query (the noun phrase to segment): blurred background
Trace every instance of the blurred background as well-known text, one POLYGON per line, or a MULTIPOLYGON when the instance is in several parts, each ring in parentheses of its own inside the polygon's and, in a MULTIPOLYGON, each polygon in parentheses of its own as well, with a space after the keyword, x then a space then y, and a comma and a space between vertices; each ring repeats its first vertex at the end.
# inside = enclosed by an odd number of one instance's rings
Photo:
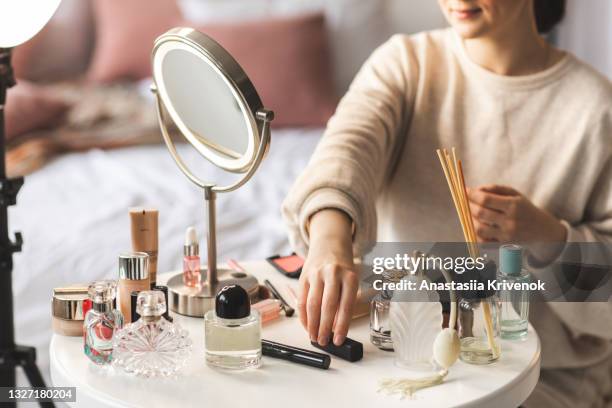
MULTIPOLYGON (((192 26, 213 36, 235 56, 250 76, 267 107, 276 111, 271 151, 253 180, 236 192, 218 197, 218 248, 220 261, 258 259, 290 251, 280 216, 280 204, 290 186, 309 159, 338 100, 368 55, 393 33, 412 33, 446 26, 436 0, 65 0, 45 30, 13 52, 14 67, 19 84, 9 91, 7 110, 9 173, 27 175, 17 206, 10 208, 10 228, 24 233, 24 251, 15 256, 14 286, 17 336, 19 343, 37 346, 42 371, 48 376, 48 347, 51 333, 49 304, 53 287, 103 278, 117 278, 117 254, 130 248, 128 208, 138 205, 160 209, 159 272, 180 269, 184 230, 192 224, 204 235, 203 196, 178 170, 162 144, 148 87, 151 83, 149 58, 153 40, 172 26, 192 26)), ((569 0, 566 20, 550 37, 559 47, 567 49, 612 79, 612 4, 607 0, 569 0)), ((180 146, 180 153, 193 162, 203 160, 187 146, 180 146)), ((223 179, 219 171, 207 167, 211 178, 223 179)))

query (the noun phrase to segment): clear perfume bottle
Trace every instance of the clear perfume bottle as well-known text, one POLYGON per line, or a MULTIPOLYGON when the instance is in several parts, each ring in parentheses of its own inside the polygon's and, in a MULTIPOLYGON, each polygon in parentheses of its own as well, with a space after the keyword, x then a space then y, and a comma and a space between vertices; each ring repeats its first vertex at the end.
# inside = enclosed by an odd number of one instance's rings
MULTIPOLYGON (((390 308, 391 299, 393 295, 393 291, 387 290, 383 290, 373 298, 371 302, 370 313, 370 342, 381 350, 393 351, 393 341, 391 335, 390 308)), ((391 282, 396 283, 406 276, 406 272, 401 270, 385 270, 381 276, 383 283, 391 282)))
POLYGON ((197 237, 197 233, 194 227, 189 227, 186 232, 184 248, 183 269, 183 283, 189 287, 199 287, 201 283, 201 269, 199 253, 199 246, 197 237))
MULTIPOLYGON (((504 288, 500 290, 501 312, 501 337, 505 339, 517 340, 525 338, 528 332, 529 298, 529 291, 525 290, 504 288)), ((515 245, 503 245, 500 249, 500 269, 498 278, 501 283, 530 283, 530 276, 527 270, 522 267, 522 259, 523 251, 521 246, 515 245)))
POLYGON ((223 288, 216 296, 215 309, 205 313, 205 338, 206 360, 209 365, 221 368, 234 369, 258 368, 261 364, 261 324, 259 315, 257 311, 251 311, 249 296, 243 288, 237 285, 231 285, 223 288))
POLYGON ((165 297, 162 291, 143 291, 138 294, 137 303, 137 311, 141 318, 135 322, 127 325, 122 329, 116 332, 113 342, 113 363, 128 372, 144 377, 163 377, 173 375, 183 368, 191 354, 192 348, 192 343, 186 330, 181 329, 179 325, 167 321, 163 316, 167 309, 165 297))
POLYGON ((113 305, 116 295, 116 281, 94 281, 88 288, 88 296, 92 303, 91 308, 87 313, 84 320, 84 351, 90 360, 99 365, 109 364, 112 359, 112 341, 114 333, 123 326, 123 317, 120 311, 115 309, 113 305))

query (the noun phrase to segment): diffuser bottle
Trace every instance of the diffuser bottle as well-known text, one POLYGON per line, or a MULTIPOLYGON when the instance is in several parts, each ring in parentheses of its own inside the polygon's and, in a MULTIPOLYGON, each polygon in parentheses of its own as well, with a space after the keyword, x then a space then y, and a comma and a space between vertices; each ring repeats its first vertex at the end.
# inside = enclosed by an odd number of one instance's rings
POLYGON ((205 338, 206 360, 209 365, 220 368, 235 369, 258 368, 261 364, 261 324, 258 312, 251 312, 249 297, 246 291, 238 285, 231 285, 223 288, 216 296, 215 309, 205 313, 205 338))
MULTIPOLYGON (((522 339, 526 337, 528 332, 529 296, 529 291, 511 288, 513 289, 504 289, 500 291, 501 309, 501 336, 505 339, 522 339)), ((503 245, 500 249, 500 269, 498 277, 499 281, 511 284, 518 283, 528 283, 530 280, 530 275, 522 266, 522 247, 515 245, 503 245)))
POLYGON ((189 227, 186 232, 184 248, 183 269, 183 283, 189 287, 199 287, 201 280, 201 270, 199 252, 199 246, 197 237, 197 233, 194 227, 189 227))
POLYGON ((500 305, 499 298, 495 290, 489 287, 488 282, 496 280, 496 266, 491 261, 481 273, 475 269, 465 272, 461 277, 467 281, 475 281, 482 285, 481 289, 462 291, 458 309, 459 327, 459 334, 461 345, 460 359, 466 363, 475 364, 488 364, 498 360, 500 356, 499 340, 500 336, 500 305))
POLYGON ((99 365, 109 364, 112 359, 112 341, 114 333, 123 326, 123 317, 120 311, 114 309, 113 303, 116 295, 116 285, 114 281, 95 281, 88 288, 88 295, 92 303, 91 309, 87 312, 84 322, 84 351, 90 360, 99 365))
POLYGON ((125 371, 144 377, 157 377, 173 375, 185 365, 191 353, 192 345, 188 332, 177 325, 166 320, 163 316, 167 309, 164 293, 160 291, 143 291, 138 294, 137 303, 137 312, 141 317, 136 322, 127 325, 116 333, 113 342, 113 360, 116 365, 123 367, 125 371))

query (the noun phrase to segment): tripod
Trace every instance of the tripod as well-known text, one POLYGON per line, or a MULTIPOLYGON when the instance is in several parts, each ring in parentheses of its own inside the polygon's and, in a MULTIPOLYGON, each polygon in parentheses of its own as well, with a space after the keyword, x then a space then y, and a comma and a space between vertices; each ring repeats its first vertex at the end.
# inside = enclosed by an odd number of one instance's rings
MULTIPOLYGON (((0 387, 16 387, 15 371, 18 366, 22 367, 32 387, 45 387, 43 378, 36 364, 36 351, 34 347, 15 345, 12 283, 13 253, 21 251, 22 243, 22 236, 18 231, 15 235, 15 241, 11 240, 8 230, 8 220, 7 207, 16 204, 16 197, 24 181, 23 177, 7 178, 6 173, 5 153, 6 149, 4 114, 7 90, 16 84, 11 65, 11 50, 6 48, 0 48, 0 387)), ((39 402, 41 407, 54 407, 53 402, 39 402)), ((10 405, 16 406, 15 402, 10 405)))

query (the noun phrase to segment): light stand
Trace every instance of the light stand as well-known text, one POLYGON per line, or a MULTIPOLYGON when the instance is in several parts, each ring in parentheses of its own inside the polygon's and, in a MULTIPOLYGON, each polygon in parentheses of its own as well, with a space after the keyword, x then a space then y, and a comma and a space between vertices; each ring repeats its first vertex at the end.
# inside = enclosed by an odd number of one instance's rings
MULTIPOLYGON (((15 233, 15 241, 11 240, 8 230, 8 207, 16 204, 16 197, 24 181, 23 177, 7 178, 5 158, 6 148, 4 114, 7 90, 16 84, 11 65, 11 48, 0 48, 0 387, 16 387, 15 371, 18 366, 22 367, 32 387, 46 387, 43 378, 36 364, 36 351, 34 347, 15 345, 12 283, 13 253, 21 251, 22 243, 22 237, 19 232, 15 233)), ((54 407, 53 402, 39 402, 41 407, 54 407)), ((16 406, 15 402, 7 406, 16 406)))

